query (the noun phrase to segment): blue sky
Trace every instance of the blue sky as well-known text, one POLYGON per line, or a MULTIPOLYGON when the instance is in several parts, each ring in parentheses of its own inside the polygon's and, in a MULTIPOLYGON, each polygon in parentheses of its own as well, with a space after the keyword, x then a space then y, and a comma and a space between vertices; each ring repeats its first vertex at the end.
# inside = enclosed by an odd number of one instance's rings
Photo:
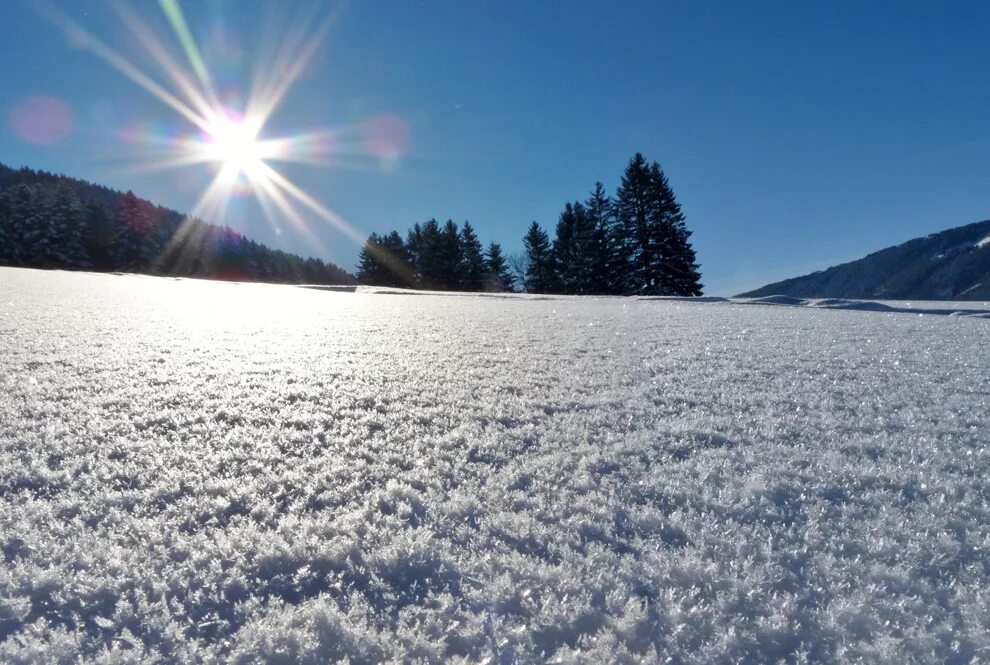
MULTIPOLYGON (((534 218, 551 231, 565 200, 585 197, 597 179, 613 190, 629 157, 637 150, 662 164, 686 214, 708 293, 726 295, 850 259, 913 237, 990 217, 990 2, 840 2, 514 2, 386 0, 323 6, 320 17, 335 14, 330 30, 265 130, 265 137, 329 128, 354 139, 355 154, 337 155, 337 165, 278 165, 286 176, 364 232, 401 229, 431 217, 472 221, 483 241, 497 240, 510 252, 519 250, 524 229, 534 218), (383 116, 408 127, 397 160, 368 154, 362 132, 383 116)), ((73 44, 29 2, 8 0, 0 8, 0 163, 62 172, 137 194, 187 212, 213 176, 211 165, 148 173, 139 168, 154 153, 135 137, 161 137, 193 130, 181 117, 88 51, 73 44), (56 135, 33 136, 22 127, 26 100, 56 99, 70 115, 56 135)), ((266 66, 265 52, 309 4, 230 1, 185 2, 186 20, 225 99, 242 99, 253 68, 266 66)), ((261 242, 306 254, 317 254, 353 270, 358 249, 351 240, 309 215, 318 244, 284 224, 277 233, 250 197, 234 201, 227 222, 261 242)), ((62 10, 140 68, 165 81, 140 43, 107 4, 66 2, 62 10)), ((155 1, 132 4, 181 60, 182 51, 155 1)))

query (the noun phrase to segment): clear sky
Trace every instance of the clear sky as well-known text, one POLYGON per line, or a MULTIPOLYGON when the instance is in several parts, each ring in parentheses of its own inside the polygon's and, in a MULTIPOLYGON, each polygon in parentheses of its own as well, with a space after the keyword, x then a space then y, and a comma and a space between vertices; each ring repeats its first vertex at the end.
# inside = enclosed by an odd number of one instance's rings
MULTIPOLYGON (((630 2, 392 1, 328 3, 309 17, 307 2, 185 1, 185 21, 221 97, 234 109, 247 97, 254 70, 287 75, 270 53, 301 25, 313 29, 332 16, 330 28, 262 133, 262 138, 330 130, 317 146, 321 164, 272 164, 290 180, 348 221, 360 234, 406 228, 431 217, 472 221, 483 241, 500 241, 508 252, 519 251, 525 227, 534 219, 552 231, 565 200, 584 198, 597 179, 613 190, 629 157, 637 150, 662 163, 687 217, 708 293, 725 295, 830 265, 930 232, 990 217, 990 2, 630 2)), ((217 170, 211 163, 158 172, 147 169, 167 140, 197 132, 191 124, 43 16, 34 2, 6 0, 0 4, 0 162, 61 172, 134 193, 185 212, 191 209, 217 170)), ((327 258, 353 271, 358 249, 354 242, 308 211, 304 216, 315 239, 282 222, 277 233, 253 198, 245 194, 234 200, 225 220, 233 227, 266 244, 327 258)), ((65 2, 62 11, 134 66, 174 91, 138 36, 106 3, 65 2)), ((130 5, 192 74, 181 45, 157 1, 130 5)))

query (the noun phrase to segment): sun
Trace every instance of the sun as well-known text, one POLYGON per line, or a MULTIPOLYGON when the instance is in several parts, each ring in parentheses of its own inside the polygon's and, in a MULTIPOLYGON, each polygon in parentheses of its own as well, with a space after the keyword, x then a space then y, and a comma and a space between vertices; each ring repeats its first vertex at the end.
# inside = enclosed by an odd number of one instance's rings
POLYGON ((186 22, 179 0, 159 0, 159 4, 189 65, 188 70, 142 17, 125 3, 110 3, 131 32, 138 36, 167 83, 142 70, 53 5, 43 4, 43 14, 64 32, 69 40, 94 54, 191 124, 192 132, 166 137, 136 137, 162 152, 162 160, 147 161, 140 167, 155 171, 207 163, 217 166, 216 173, 205 187, 173 239, 175 243, 187 242, 196 219, 224 220, 229 201, 239 194, 252 193, 272 227, 280 234, 282 224, 289 223, 320 251, 328 252, 311 226, 306 211, 362 247, 368 236, 276 169, 274 162, 320 165, 332 162, 329 152, 341 150, 337 131, 323 130, 271 137, 266 135, 266 126, 308 64, 330 26, 332 14, 311 27, 315 15, 301 22, 273 46, 273 57, 264 62, 244 85, 247 93, 243 100, 237 94, 221 96, 220 90, 237 90, 229 84, 217 86, 217 71, 211 71, 186 22))
POLYGON ((209 123, 206 132, 206 139, 202 145, 205 160, 219 163, 223 170, 236 174, 256 172, 258 167, 266 157, 265 143, 258 139, 259 126, 255 123, 227 115, 219 115, 209 123))

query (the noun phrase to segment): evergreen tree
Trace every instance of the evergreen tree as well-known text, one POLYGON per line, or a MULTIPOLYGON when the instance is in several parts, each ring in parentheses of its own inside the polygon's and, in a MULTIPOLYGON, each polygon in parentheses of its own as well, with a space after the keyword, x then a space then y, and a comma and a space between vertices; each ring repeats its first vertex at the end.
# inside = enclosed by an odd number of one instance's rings
POLYGON ((410 269, 410 282, 409 286, 415 288, 422 288, 424 283, 422 269, 424 250, 424 242, 423 229, 418 222, 408 231, 405 245, 406 249, 406 254, 410 269))
POLYGON ((618 231, 616 245, 613 249, 614 264, 618 265, 627 264, 630 269, 624 273, 630 277, 622 292, 661 295, 699 295, 701 291, 700 276, 682 212, 665 175, 658 163, 648 164, 643 156, 637 153, 628 165, 617 193, 614 207, 618 231))
POLYGON ((26 182, 21 181, 13 189, 9 198, 10 229, 9 236, 13 239, 12 248, 8 251, 10 265, 42 266, 37 257, 44 255, 43 239, 44 235, 42 226, 43 210, 34 188, 26 182))
POLYGON ((12 251, 14 241, 9 196, 7 191, 0 189, 0 265, 4 265, 10 262, 10 254, 12 251))
POLYGON ((554 258, 549 239, 545 231, 534 221, 529 228, 524 239, 524 244, 527 260, 527 270, 524 284, 525 290, 529 293, 551 293, 555 291, 557 286, 555 277, 554 258))
POLYGON ((437 264, 439 274, 438 287, 444 290, 456 290, 462 282, 461 269, 463 262, 463 252, 460 240, 460 233, 456 224, 451 220, 447 220, 440 234, 438 247, 437 264))
POLYGON ((469 222, 465 221, 460 232, 459 240, 461 259, 459 270, 460 275, 459 286, 462 290, 475 292, 483 289, 485 281, 485 259, 483 255, 482 246, 475 231, 469 222))
POLYGON ((486 269, 485 280, 485 291, 503 292, 512 291, 514 287, 513 278, 509 271, 507 264, 500 245, 495 242, 491 242, 487 249, 485 260, 486 269))
POLYGON ((607 195, 601 182, 597 182, 585 204, 587 215, 591 228, 589 271, 589 293, 598 294, 610 294, 618 291, 611 276, 613 247, 612 246, 614 220, 611 197, 607 195))
POLYGON ((652 193, 650 167, 641 153, 636 153, 627 166, 616 193, 614 206, 616 221, 613 231, 613 265, 612 269, 617 293, 628 294, 644 292, 648 284, 650 268, 654 263, 653 251, 655 243, 650 241, 651 199, 652 193))
POLYGON ((387 280, 387 273, 384 265, 379 258, 381 251, 381 239, 379 235, 373 232, 369 236, 360 252, 356 277, 361 284, 372 286, 384 286, 387 280))
POLYGON ((388 285, 398 287, 407 287, 414 286, 415 279, 409 264, 409 254, 401 236, 397 231, 393 230, 388 235, 381 238, 381 247, 383 251, 382 259, 389 274, 388 285))
MULTIPOLYGON (((115 216, 115 225, 118 231, 118 237, 114 258, 115 268, 120 271, 131 272, 148 272, 155 263, 159 253, 154 241, 152 221, 147 206, 131 192, 127 192, 119 201, 115 216)), ((204 258, 208 258, 211 252, 204 252, 204 258)))
POLYGON ((86 254, 92 266, 96 270, 106 271, 113 268, 112 259, 116 236, 115 229, 110 216, 102 205, 94 202, 90 202, 85 205, 83 213, 84 219, 84 228, 83 237, 86 254))
POLYGON ((427 289, 437 289, 444 288, 444 267, 442 263, 442 231, 436 219, 431 219, 422 226, 420 238, 418 240, 419 247, 418 254, 418 270, 420 277, 420 287, 427 289))
POLYGON ((580 242, 578 224, 573 206, 568 202, 559 217, 556 229, 556 235, 553 245, 554 266, 556 273, 556 284, 561 292, 571 294, 576 293, 579 284, 580 256, 580 242))
POLYGON ((49 221, 48 243, 44 260, 51 266, 80 269, 90 267, 83 239, 85 221, 83 207, 77 195, 65 183, 60 183, 55 189, 48 206, 47 216, 49 221))
POLYGON ((691 233, 686 227, 684 216, 666 177, 658 163, 654 162, 650 169, 653 197, 656 202, 657 218, 652 225, 653 235, 656 239, 656 265, 654 272, 657 292, 669 295, 694 296, 701 295, 700 275, 694 252, 689 240, 691 233))

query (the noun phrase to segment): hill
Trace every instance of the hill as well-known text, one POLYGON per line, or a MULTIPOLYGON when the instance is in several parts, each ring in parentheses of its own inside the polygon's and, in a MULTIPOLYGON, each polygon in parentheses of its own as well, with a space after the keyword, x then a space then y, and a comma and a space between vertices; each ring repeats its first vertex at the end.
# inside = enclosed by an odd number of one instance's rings
POLYGON ((23 267, 139 273, 245 281, 331 284, 354 283, 354 277, 336 265, 313 258, 305 258, 259 244, 225 226, 218 226, 154 204, 129 192, 124 193, 85 181, 27 168, 16 170, 0 164, 0 265, 23 267))
POLYGON ((802 276, 774 283, 740 295, 744 297, 760 297, 772 295, 783 295, 804 298, 864 298, 898 300, 990 300, 990 220, 947 230, 875 252, 861 259, 802 276))

